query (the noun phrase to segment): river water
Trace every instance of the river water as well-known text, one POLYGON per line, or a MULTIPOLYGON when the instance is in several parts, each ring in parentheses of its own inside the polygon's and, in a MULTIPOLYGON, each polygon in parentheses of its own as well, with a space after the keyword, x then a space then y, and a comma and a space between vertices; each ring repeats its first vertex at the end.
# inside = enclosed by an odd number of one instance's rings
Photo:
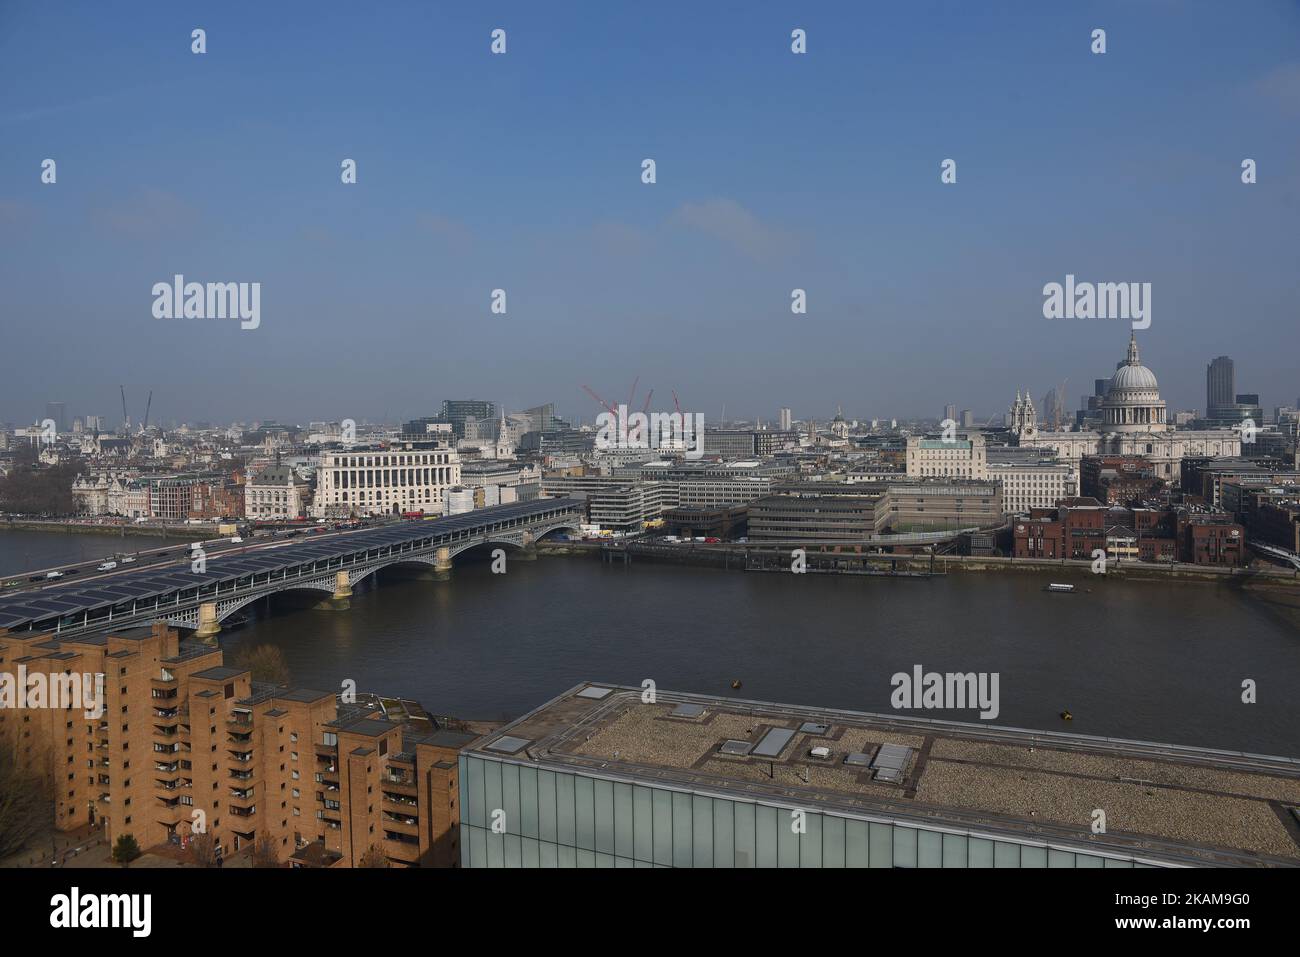
POLYGON ((5 529, 0 526, 0 576, 13 575, 29 570, 106 558, 121 553, 129 553, 163 546, 169 543, 180 545, 180 540, 153 536, 108 534, 70 533, 5 529))
MULTIPOLYGON (((1000 714, 991 723, 1300 757, 1300 613, 1277 598, 1206 583, 1159 583, 1093 578, 1076 594, 1045 593, 1047 577, 1026 573, 965 573, 925 580, 750 573, 642 562, 609 566, 587 557, 545 556, 534 562, 510 561, 505 575, 492 575, 489 563, 471 553, 460 557, 447 582, 392 569, 359 586, 347 612, 318 609, 319 594, 284 595, 246 609, 252 621, 221 636, 229 657, 243 643, 279 645, 297 685, 332 691, 350 677, 360 689, 417 699, 431 712, 485 720, 514 718, 585 679, 637 685, 650 678, 661 689, 889 713, 892 675, 921 665, 925 671, 998 673, 1000 714), (1257 682, 1257 704, 1242 703, 1244 679, 1257 682)), ((0 568, 13 571, 162 544, 148 539, 26 532, 0 532, 0 568)), ((914 711, 910 714, 974 722, 976 711, 914 711)))
MULTIPOLYGON (((1300 757, 1300 633, 1293 610, 1215 584, 1100 581, 1090 593, 1052 594, 1041 590, 1047 579, 1032 574, 967 573, 926 580, 766 574, 644 563, 612 567, 584 557, 544 557, 535 562, 511 562, 505 575, 492 575, 488 563, 459 560, 449 582, 389 575, 354 596, 349 611, 286 610, 287 596, 226 637, 224 644, 273 643, 283 650, 295 684, 330 690, 351 677, 360 689, 419 699, 432 712, 482 719, 512 719, 585 679, 637 685, 650 678, 658 688, 888 713, 895 672, 997 672, 1001 713, 991 723, 1300 757), (1257 682, 1258 703, 1242 703, 1244 679, 1257 682)), ((920 715, 978 721, 976 711, 916 711, 920 715)))

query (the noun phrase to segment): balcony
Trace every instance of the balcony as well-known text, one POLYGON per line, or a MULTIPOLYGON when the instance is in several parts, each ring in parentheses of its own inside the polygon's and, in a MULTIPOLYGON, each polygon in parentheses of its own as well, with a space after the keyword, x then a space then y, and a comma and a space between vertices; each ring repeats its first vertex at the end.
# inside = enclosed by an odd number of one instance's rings
POLYGON ((404 834, 418 834, 419 821, 416 816, 392 811, 385 809, 382 814, 384 826, 404 834))
POLYGON ((418 794, 418 787, 414 781, 395 781, 390 778, 386 777, 381 779, 381 785, 383 789, 396 795, 401 795, 415 798, 418 794))

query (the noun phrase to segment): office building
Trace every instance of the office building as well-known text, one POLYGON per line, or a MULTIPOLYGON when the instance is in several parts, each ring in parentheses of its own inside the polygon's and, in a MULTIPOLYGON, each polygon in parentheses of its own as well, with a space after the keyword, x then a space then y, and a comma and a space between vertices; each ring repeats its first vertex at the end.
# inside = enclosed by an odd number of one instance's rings
POLYGON ((1300 865, 1300 850, 1273 796, 1294 793, 1300 771, 1291 759, 1239 755, 1059 733, 1046 736, 984 724, 924 721, 900 712, 883 715, 659 691, 645 702, 642 689, 587 683, 578 686, 462 750, 460 759, 461 865, 474 868, 639 867, 1101 868, 1300 865), (1093 834, 1093 808, 1107 809, 1107 830, 1093 834), (1192 781, 1199 782, 1193 815, 1186 811, 1192 781))
POLYGON ((1206 419, 1219 419, 1232 414, 1232 407, 1235 401, 1235 370, 1233 360, 1227 356, 1218 356, 1207 365, 1206 376, 1206 419))
POLYGON ((298 477, 291 467, 277 464, 256 471, 249 475, 244 488, 244 516, 255 521, 267 521, 296 519, 305 515, 310 497, 309 484, 298 477))
POLYGON ((604 487, 590 493, 588 500, 590 522, 603 528, 614 531, 631 532, 642 531, 646 522, 658 519, 664 511, 678 506, 679 502, 677 486, 669 483, 645 482, 636 482, 629 484, 604 487))
POLYGON ((450 423, 456 439, 464 439, 466 435, 466 418, 472 418, 480 422, 493 422, 496 417, 496 406, 493 402, 478 400, 448 400, 443 401, 438 421, 450 423))
POLYGON ((461 464, 458 452, 434 442, 404 442, 385 447, 328 451, 322 454, 317 473, 317 484, 312 510, 315 517, 343 517, 420 512, 431 515, 445 514, 447 490, 461 484, 461 464))
POLYGON ((988 478, 986 442, 984 436, 976 431, 957 435, 950 442, 940 438, 913 436, 907 437, 906 468, 908 477, 952 477, 981 480, 988 478))

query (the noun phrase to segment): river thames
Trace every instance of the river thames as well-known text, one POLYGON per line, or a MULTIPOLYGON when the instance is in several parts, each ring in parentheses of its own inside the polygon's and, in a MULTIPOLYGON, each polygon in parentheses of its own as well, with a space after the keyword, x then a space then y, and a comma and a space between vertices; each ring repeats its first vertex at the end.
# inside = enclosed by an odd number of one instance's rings
MULTIPOLYGON (((487 560, 461 555, 447 582, 391 570, 359 586, 348 611, 318 609, 319 593, 287 594, 246 609, 250 622, 220 636, 229 661, 243 642, 281 647, 296 685, 331 691, 352 678, 358 689, 417 699, 432 713, 487 720, 512 719, 585 679, 637 685, 650 678, 659 688, 864 711, 891 712, 892 674, 913 671, 998 673, 1000 697, 997 724, 1300 757, 1300 616, 1274 595, 1200 582, 1139 582, 1096 578, 1077 594, 1044 593, 1047 577, 1026 573, 966 573, 928 579, 777 575, 649 563, 610 566, 582 556, 544 556, 536 561, 509 561, 506 574, 493 575, 487 560), (1258 703, 1242 703, 1244 679, 1258 683, 1258 703)), ((8 573, 164 544, 148 538, 0 532, 0 568, 8 573)), ((909 714, 975 722, 977 711, 917 711, 909 714)))
MULTIPOLYGON (((1300 632, 1285 610, 1263 597, 1205 583, 1098 582, 1090 593, 1052 594, 1041 590, 1047 579, 1031 574, 968 573, 925 580, 778 575, 643 563, 613 567, 585 557, 543 557, 535 562, 511 562, 505 575, 494 575, 486 562, 459 561, 449 581, 405 577, 394 571, 355 595, 347 612, 297 607, 288 595, 222 640, 229 650, 243 642, 277 644, 285 655, 295 684, 331 690, 350 677, 363 690, 415 698, 432 712, 481 719, 514 718, 585 679, 637 685, 650 678, 658 688, 888 713, 894 672, 997 672, 1001 711, 994 724, 1300 756, 1300 632), (1242 703, 1242 680, 1258 684, 1258 704, 1242 703)), ((978 721, 976 711, 914 711, 925 716, 978 721)))

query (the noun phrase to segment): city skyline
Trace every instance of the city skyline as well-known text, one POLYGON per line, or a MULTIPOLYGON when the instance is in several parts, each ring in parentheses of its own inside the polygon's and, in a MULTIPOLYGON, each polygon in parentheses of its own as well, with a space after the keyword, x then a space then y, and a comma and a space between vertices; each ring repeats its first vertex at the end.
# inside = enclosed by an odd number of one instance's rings
MULTIPOLYGON (((863 413, 850 409, 846 417, 860 422, 878 418, 887 423, 891 418, 904 422, 913 422, 954 418, 962 428, 974 428, 991 423, 996 425, 1007 412, 1007 408, 988 410, 970 407, 965 402, 944 402, 942 413, 921 410, 908 414, 901 414, 889 408, 863 413), (975 421, 970 425, 963 425, 960 418, 969 412, 975 421)), ((221 419, 210 415, 180 419, 170 416, 152 418, 153 425, 170 428, 205 422, 214 427, 253 423, 305 426, 314 423, 338 422, 349 415, 333 419, 316 415, 299 418, 262 413, 246 419, 236 418, 221 419)), ((789 428, 781 424, 783 413, 790 411, 792 422, 830 421, 835 415, 845 414, 841 403, 834 411, 824 410, 810 413, 802 412, 795 406, 777 406, 774 410, 753 412, 745 409, 734 409, 725 422, 751 422, 771 428, 789 428)), ((545 400, 541 404, 553 405, 558 416, 576 426, 595 424, 603 409, 587 396, 586 401, 574 400, 571 412, 552 400, 545 400)), ((110 424, 125 421, 119 416, 105 416, 100 413, 66 409, 67 403, 52 399, 44 403, 46 417, 50 416, 52 407, 59 407, 64 421, 56 424, 60 432, 67 431, 74 420, 84 420, 88 416, 110 424)), ((1170 403, 1170 409, 1179 412, 1191 412, 1212 417, 1215 409, 1207 382, 1199 403, 1170 403)), ((413 416, 419 417, 414 410, 376 416, 364 416, 354 419, 359 425, 389 425, 402 422, 413 416)), ((1067 388, 1062 409, 1066 426, 1070 427, 1080 398, 1086 399, 1093 393, 1085 392, 1078 394, 1067 388)), ((1300 408, 1300 395, 1294 399, 1295 407, 1280 394, 1281 402, 1260 401, 1266 418, 1271 418, 1274 408, 1300 408)), ((1228 377, 1232 378, 1232 357, 1220 355, 1206 363, 1207 374, 1220 363, 1227 361, 1229 370, 1228 377)), ((1041 401, 1058 391, 1057 385, 1049 384, 1035 395, 1025 392, 1026 397, 1041 401)), ((141 425, 140 410, 128 404, 125 412, 135 430, 141 425)), ((496 404, 498 408, 518 415, 530 404, 526 401, 516 405, 496 404)), ((725 399, 717 417, 701 412, 707 420, 721 425, 726 405, 725 399)), ((432 412, 435 407, 448 399, 430 399, 419 412, 432 412)), ((636 406, 654 390, 651 386, 636 392, 636 406)), ((20 425, 25 421, 20 416, 7 419, 0 412, 0 420, 20 425)), ((145 407, 146 415, 152 402, 152 389, 145 407)), ((1110 376, 1099 376, 1093 382, 1107 381, 1110 376)), ((1021 390, 1017 385, 1014 397, 1019 397, 1021 390)), ((656 404, 652 407, 657 410, 661 405, 656 404)), ((1160 382, 1167 381, 1162 374, 1160 382)), ((489 402, 492 400, 467 400, 489 402)), ((609 392, 616 396, 622 393, 609 392)))
POLYGON ((1300 191, 1292 122, 1300 110, 1300 17, 1292 4, 1268 3, 1246 18, 1209 4, 1093 5, 1063 12, 1018 5, 1012 17, 940 4, 929 19, 890 10, 792 12, 776 4, 692 11, 689 27, 608 10, 572 12, 508 5, 488 13, 394 7, 384 16, 338 23, 237 4, 201 16, 159 5, 125 13, 89 8, 74 23, 38 6, 7 6, 0 115, 0 277, 7 289, 6 353, 40 360, 6 364, 0 398, 7 419, 37 415, 47 400, 112 418, 118 385, 139 398, 154 389, 160 419, 396 419, 421 413, 441 395, 487 394, 515 409, 550 400, 571 416, 587 407, 580 384, 613 391, 636 377, 694 409, 773 419, 780 403, 806 407, 806 416, 928 416, 948 401, 984 414, 1003 410, 1026 384, 1038 395, 1069 377, 1068 406, 1110 370, 1128 322, 1043 319, 1043 286, 1063 279, 1152 283, 1151 327, 1141 338, 1172 408, 1202 407, 1205 363, 1224 353, 1266 408, 1293 401, 1295 245, 1288 240, 1300 191), (260 325, 153 318, 151 288, 179 274, 200 282, 261 283, 260 325), (1186 58, 1207 34, 1218 38, 1214 57, 1186 58), (791 55, 790 30, 807 30, 808 54, 791 55), (488 34, 506 28, 509 52, 493 56, 488 34), (791 314, 791 290, 807 290, 808 314, 791 314), (1107 53, 1089 51, 1089 33, 1107 29, 1107 53), (207 30, 207 53, 191 53, 190 31, 207 30), (491 312, 492 290, 509 293, 505 315, 491 312), (1258 182, 1241 182, 1243 158, 1258 163, 1258 182), (357 183, 340 182, 343 160, 356 160, 357 183), (42 183, 44 159, 58 161, 57 182, 42 183), (956 160, 956 183, 941 183, 941 163, 956 160), (641 182, 645 158, 656 160, 657 182, 641 182))

